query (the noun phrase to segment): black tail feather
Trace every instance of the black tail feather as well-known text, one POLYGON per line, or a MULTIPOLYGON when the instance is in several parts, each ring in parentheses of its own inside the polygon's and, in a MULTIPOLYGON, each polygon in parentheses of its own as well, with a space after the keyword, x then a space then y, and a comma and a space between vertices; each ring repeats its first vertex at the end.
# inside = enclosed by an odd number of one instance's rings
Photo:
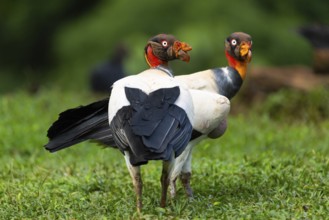
POLYGON ((85 106, 81 106, 76 108, 67 110, 61 113, 60 114, 58 120, 54 122, 52 126, 49 129, 47 134, 49 141, 44 147, 51 152, 55 152, 57 151, 87 140, 91 140, 109 146, 114 145, 114 143, 111 130, 110 131, 108 120, 108 98, 90 104, 85 106))

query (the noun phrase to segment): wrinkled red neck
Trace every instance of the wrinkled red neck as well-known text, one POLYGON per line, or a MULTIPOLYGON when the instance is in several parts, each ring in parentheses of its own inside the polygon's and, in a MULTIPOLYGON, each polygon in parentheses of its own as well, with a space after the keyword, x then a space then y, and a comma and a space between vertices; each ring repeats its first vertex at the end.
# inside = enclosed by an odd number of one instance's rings
POLYGON ((237 62, 226 50, 225 53, 229 66, 233 68, 236 68, 237 62))
POLYGON ((239 74, 243 80, 245 79, 247 70, 247 62, 239 61, 235 59, 226 51, 225 52, 229 66, 235 69, 239 74))
POLYGON ((161 60, 153 54, 153 50, 151 46, 148 46, 147 49, 145 56, 145 58, 147 62, 150 67, 156 67, 160 65, 168 66, 168 62, 161 60))

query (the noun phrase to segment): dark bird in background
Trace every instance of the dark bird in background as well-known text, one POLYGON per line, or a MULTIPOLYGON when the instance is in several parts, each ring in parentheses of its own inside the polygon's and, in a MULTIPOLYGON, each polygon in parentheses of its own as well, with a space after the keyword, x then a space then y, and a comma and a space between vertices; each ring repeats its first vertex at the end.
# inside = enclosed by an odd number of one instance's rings
POLYGON ((313 48, 313 68, 315 73, 325 73, 329 74, 329 26, 325 25, 310 25, 308 26, 304 26, 297 29, 297 32, 306 39, 307 39, 313 48))
POLYGON ((125 45, 121 43, 116 46, 110 59, 96 66, 92 71, 90 77, 90 85, 91 89, 93 92, 98 93, 109 94, 111 86, 113 85, 113 83, 120 79, 125 78, 126 74, 124 66, 124 61, 127 57, 128 55, 128 51, 125 45))
POLYGON ((188 62, 190 57, 187 52, 192 49, 188 44, 179 41, 171 35, 160 34, 150 39, 145 49, 145 56, 151 68, 139 74, 127 77, 117 81, 113 85, 112 95, 109 99, 105 99, 80 108, 71 109, 61 113, 59 119, 49 128, 48 133, 49 142, 44 147, 52 153, 86 140, 94 140, 117 147, 124 155, 128 169, 132 178, 137 198, 137 210, 141 212, 142 204, 142 182, 140 170, 140 165, 146 164, 150 160, 163 160, 163 167, 161 181, 162 190, 161 197, 161 206, 165 206, 168 186, 175 156, 179 156, 184 150, 192 135, 192 124, 194 119, 192 98, 187 88, 183 86, 175 79, 168 65, 168 61, 178 59, 188 62))

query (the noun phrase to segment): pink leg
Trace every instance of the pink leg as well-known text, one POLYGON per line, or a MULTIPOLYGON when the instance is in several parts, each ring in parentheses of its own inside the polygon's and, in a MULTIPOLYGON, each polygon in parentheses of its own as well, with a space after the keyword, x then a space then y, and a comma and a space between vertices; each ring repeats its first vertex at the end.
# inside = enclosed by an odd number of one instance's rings
POLYGON ((140 213, 142 209, 142 184, 143 186, 142 179, 140 169, 140 167, 138 166, 133 166, 130 164, 129 157, 129 152, 125 152, 125 156, 126 164, 133 182, 135 194, 136 194, 136 202, 137 212, 140 213))

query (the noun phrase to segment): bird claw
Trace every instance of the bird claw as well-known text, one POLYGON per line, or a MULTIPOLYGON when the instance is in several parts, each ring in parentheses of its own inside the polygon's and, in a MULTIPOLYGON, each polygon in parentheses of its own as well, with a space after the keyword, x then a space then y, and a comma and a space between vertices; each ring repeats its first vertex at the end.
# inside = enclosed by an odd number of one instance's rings
POLYGON ((180 178, 185 190, 186 194, 190 199, 193 198, 193 191, 190 185, 191 173, 189 172, 185 173, 181 173, 180 178))
POLYGON ((142 210, 142 201, 141 200, 137 200, 137 213, 139 213, 140 214, 142 210))
POLYGON ((189 199, 189 200, 193 200, 193 191, 191 187, 190 186, 186 186, 185 190, 186 194, 189 199))
POLYGON ((170 183, 170 195, 172 199, 176 197, 176 178, 174 181, 170 183))

